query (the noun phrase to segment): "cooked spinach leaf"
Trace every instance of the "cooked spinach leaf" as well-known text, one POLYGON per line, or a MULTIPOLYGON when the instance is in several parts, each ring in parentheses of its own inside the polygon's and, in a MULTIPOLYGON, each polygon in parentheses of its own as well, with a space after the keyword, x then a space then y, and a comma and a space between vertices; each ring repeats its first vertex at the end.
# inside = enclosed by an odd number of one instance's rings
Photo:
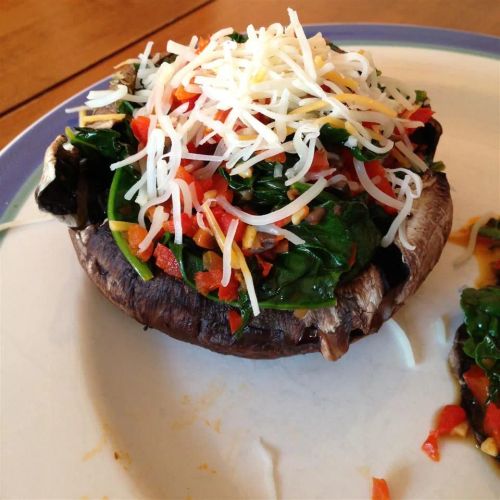
POLYGON ((335 289, 341 278, 346 280, 355 275, 370 261, 380 241, 380 233, 370 219, 367 206, 359 202, 338 202, 331 199, 324 202, 330 207, 336 204, 335 210, 330 208, 320 224, 311 225, 305 221, 296 226, 287 227, 304 240, 304 244, 292 247, 289 251, 278 256, 269 277, 257 287, 258 297, 263 306, 278 309, 291 309, 325 307, 335 304, 335 289), (354 265, 351 259, 355 256, 354 265))
POLYGON ((89 157, 94 158, 97 156, 113 161, 118 161, 126 157, 129 152, 128 146, 123 141, 122 133, 112 129, 102 129, 84 128, 76 127, 76 134, 69 128, 66 129, 66 134, 72 145, 78 148, 84 157, 89 157))
POLYGON ((473 359, 485 372, 489 379, 489 399, 497 404, 500 404, 500 287, 492 286, 480 289, 467 288, 463 291, 461 297, 461 306, 465 314, 465 324, 469 336, 464 345, 464 353, 473 359))
POLYGON ((415 103, 422 103, 428 98, 427 93, 426 91, 422 90, 417 90, 415 91, 416 95, 415 103))
POLYGON ((230 188, 239 193, 240 197, 236 200, 238 204, 243 204, 247 201, 257 213, 261 213, 282 207, 289 202, 287 195, 288 187, 284 185, 286 177, 274 178, 274 162, 265 162, 263 161, 253 166, 253 175, 247 179, 237 175, 230 176, 228 172, 223 169, 218 169, 228 182, 230 188))
POLYGON ((131 103, 133 102, 122 100, 119 104, 117 110, 118 113, 123 113, 132 116, 134 109, 135 109, 140 106, 138 103, 131 103))
MULTIPOLYGON (((138 180, 139 174, 134 171, 132 167, 128 166, 119 169, 115 172, 109 193, 108 200, 107 211, 109 220, 136 222, 138 209, 134 203, 129 202, 124 199, 125 192, 138 180)), ((143 280, 147 281, 153 278, 153 274, 148 264, 140 260, 132 253, 128 244, 122 232, 116 231, 111 231, 114 240, 126 259, 136 271, 143 280)))
POLYGON ((349 137, 349 133, 343 128, 334 127, 329 124, 324 124, 320 130, 320 139, 326 150, 332 152, 338 152, 338 147, 343 146, 349 149, 357 160, 362 161, 371 161, 377 159, 384 158, 388 153, 381 154, 372 152, 366 148, 358 146, 350 147, 345 144, 349 137))
POLYGON ((244 43, 248 40, 248 36, 247 35, 243 33, 239 33, 235 31, 232 34, 228 35, 228 38, 238 43, 244 43))
POLYGON ((347 141, 349 137, 349 133, 343 128, 334 127, 330 124, 326 124, 321 127, 320 132, 320 138, 321 142, 327 150, 333 149, 333 146, 339 145, 343 145, 347 141))
POLYGON ((184 243, 180 244, 176 244, 170 237, 169 239, 168 246, 175 256, 178 262, 184 282, 196 290, 194 275, 198 272, 203 271, 203 255, 201 249, 194 244, 189 238, 183 238, 184 243))

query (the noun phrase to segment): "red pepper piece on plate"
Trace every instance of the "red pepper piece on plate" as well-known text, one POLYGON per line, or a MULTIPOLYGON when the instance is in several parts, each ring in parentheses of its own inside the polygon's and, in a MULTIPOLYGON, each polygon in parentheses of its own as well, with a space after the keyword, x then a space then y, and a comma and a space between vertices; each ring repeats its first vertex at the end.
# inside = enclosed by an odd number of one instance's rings
POLYGON ((371 495, 372 500, 390 500, 390 494, 388 486, 386 480, 381 478, 372 477, 372 497, 371 495))

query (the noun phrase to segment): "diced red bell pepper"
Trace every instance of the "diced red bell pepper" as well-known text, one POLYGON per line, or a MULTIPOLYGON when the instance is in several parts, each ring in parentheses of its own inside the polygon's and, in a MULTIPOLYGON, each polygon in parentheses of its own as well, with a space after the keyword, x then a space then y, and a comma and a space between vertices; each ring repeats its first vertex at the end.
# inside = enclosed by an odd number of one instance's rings
MULTIPOLYGON (((181 223, 183 235, 187 236, 192 238, 195 234, 198 228, 195 217, 189 215, 183 212, 181 215, 181 223)), ((175 233, 173 217, 166 222, 165 222, 163 226, 165 231, 171 233, 175 233)))
POLYGON ((320 172, 329 168, 329 164, 327 156, 326 151, 322 150, 315 150, 313 160, 309 171, 313 173, 316 172, 320 172))
POLYGON ((196 193, 196 195, 200 204, 203 202, 204 195, 205 193, 213 188, 213 183, 211 178, 206 178, 208 179, 196 179, 194 182, 194 186, 196 193))
POLYGON ((228 183, 224 177, 218 173, 215 173, 212 177, 212 184, 213 188, 217 191, 218 195, 225 197, 228 202, 231 203, 233 199, 233 192, 229 187, 228 183))
POLYGON ((206 296, 209 292, 217 290, 220 287, 222 278, 222 269, 216 269, 209 271, 204 271, 195 273, 195 283, 197 291, 206 296))
POLYGON ((128 229, 127 234, 128 243, 131 250, 134 255, 135 255, 141 260, 145 262, 151 258, 154 249, 153 244, 150 244, 147 249, 141 252, 139 250, 139 246, 140 244, 148 234, 147 230, 138 224, 134 224, 128 229))
POLYGON ((159 242, 156 246, 154 253, 154 256, 156 260, 156 265, 161 269, 167 274, 181 280, 182 276, 179 264, 175 256, 171 250, 166 246, 160 243, 159 242))
POLYGON ((466 420, 466 415, 465 411, 461 406, 457 405, 446 405, 441 411, 438 418, 438 422, 436 430, 438 436, 446 435, 451 433, 454 428, 466 420))
POLYGON ((475 399, 481 404, 485 404, 488 397, 488 390, 489 382, 488 378, 483 370, 479 366, 474 364, 464 373, 463 377, 466 384, 472 393, 475 399))
MULTIPOLYGON (((379 177, 376 187, 390 197, 395 198, 395 193, 391 185, 386 176, 386 172, 381 162, 377 160, 372 160, 374 161, 365 162, 365 167, 368 177, 373 180, 375 178, 379 177)), ((354 168, 352 153, 346 148, 341 149, 341 155, 343 166, 342 173, 351 181, 360 182, 354 168)), ((393 215, 397 214, 397 210, 394 208, 383 204, 376 201, 388 214, 393 215)))
POLYGON ((134 135, 137 140, 143 145, 147 144, 148 138, 148 132, 150 124, 150 118, 143 116, 138 116, 132 119, 130 123, 131 128, 134 135))
MULTIPOLYGON (((380 191, 393 198, 396 198, 394 191, 391 185, 386 176, 386 172, 379 160, 373 160, 375 161, 365 162, 365 168, 367 173, 371 180, 377 177, 380 178, 376 184, 376 185, 380 191)), ((398 213, 397 209, 394 208, 381 203, 379 203, 384 209, 388 214, 394 215, 398 213)))
POLYGON ((176 178, 184 180, 188 185, 195 181, 194 176, 189 172, 182 165, 180 166, 179 166, 176 174, 176 178))
MULTIPOLYGON (((342 164, 344 169, 347 169, 347 172, 350 173, 354 174, 353 156, 351 152, 348 148, 344 147, 341 150, 340 155, 342 160, 342 164)), ((353 177, 349 179, 352 180, 357 180, 357 178, 353 177)))
POLYGON ((434 461, 439 461, 440 457, 438 441, 438 436, 436 431, 431 431, 428 436, 426 440, 422 445, 421 449, 434 461))
POLYGON ((262 272, 262 277, 267 277, 269 274, 273 266, 273 264, 263 259, 259 254, 255 254, 255 256, 260 267, 262 272))
POLYGON ((424 124, 428 122, 431 118, 434 113, 434 112, 431 108, 427 107, 421 107, 415 111, 409 116, 409 120, 423 122, 424 124))
POLYGON ((390 494, 389 489, 387 483, 384 479, 372 477, 372 500, 390 500, 390 494))
POLYGON ((240 313, 234 310, 230 310, 228 313, 228 319, 231 333, 233 334, 241 327, 243 320, 243 319, 240 313))
POLYGON ((275 222, 275 225, 279 227, 283 227, 290 223, 291 221, 291 216, 290 216, 275 222))
POLYGON ((449 435, 457 426, 466 421, 466 414, 464 409, 458 405, 447 405, 439 412, 437 427, 430 432, 426 440, 422 445, 422 449, 433 461, 439 461, 440 457, 439 450, 438 437, 445 435, 449 435))
POLYGON ((489 402, 486 408, 485 416, 483 424, 484 430, 486 434, 494 439, 497 446, 500 450, 500 409, 494 402, 489 402))
POLYGON ((228 302, 235 301, 238 297, 238 293, 240 284, 232 271, 230 280, 227 286, 220 286, 218 293, 218 299, 228 302))
MULTIPOLYGON (((212 209, 213 214, 222 230, 225 235, 227 234, 230 225, 233 220, 236 220, 236 218, 226 212, 219 206, 214 206, 212 209)), ((247 225, 243 222, 239 221, 234 238, 234 241, 239 244, 240 244, 244 235, 245 231, 247 225)))

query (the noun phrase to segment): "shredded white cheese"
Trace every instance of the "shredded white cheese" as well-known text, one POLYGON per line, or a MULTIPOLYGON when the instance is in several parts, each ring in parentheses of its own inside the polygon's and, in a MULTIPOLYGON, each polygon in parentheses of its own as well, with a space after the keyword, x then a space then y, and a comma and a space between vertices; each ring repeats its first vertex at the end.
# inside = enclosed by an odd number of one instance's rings
MULTIPOLYGON (((373 153, 384 154, 396 147, 400 158, 404 156, 416 168, 423 171, 428 167, 415 152, 404 129, 423 125, 400 116, 414 109, 415 90, 391 78, 379 77, 370 54, 354 52, 339 53, 331 49, 320 33, 307 40, 295 10, 288 9, 290 24, 286 26, 276 23, 266 28, 247 27, 248 41, 240 43, 231 40, 232 28, 225 28, 213 34, 205 47, 197 49, 198 37, 193 37, 187 46, 170 40, 166 49, 177 58, 172 62, 159 62, 159 54, 152 55, 153 44, 149 41, 143 53, 134 61, 139 63, 134 94, 120 83, 115 89, 90 92, 84 108, 80 107, 70 110, 80 111, 105 106, 124 99, 142 105, 134 110, 134 117, 149 117, 148 140, 144 148, 123 160, 110 165, 113 170, 130 165, 140 171, 141 177, 125 194, 126 199, 134 199, 140 205, 139 222, 145 228, 145 213, 154 206, 155 231, 163 212, 158 209, 161 204, 171 201, 175 243, 182 242, 182 213, 192 216, 194 210, 199 226, 213 233, 224 252, 224 284, 229 281, 231 267, 241 268, 254 313, 258 315, 259 309, 251 275, 242 252, 233 240, 238 221, 255 226, 260 231, 283 236, 296 246, 304 242, 291 232, 274 225, 303 209, 327 187, 345 183, 358 192, 364 190, 376 200, 398 212, 382 244, 386 247, 398 234, 403 246, 413 248, 406 236, 405 225, 415 200, 421 194, 421 182, 414 172, 402 169, 386 173, 396 196, 390 196, 377 187, 381 179, 370 179, 363 162, 353 160, 359 183, 338 172, 339 155, 327 153, 331 167, 317 173, 313 168, 316 152, 324 149, 319 137, 321 127, 325 124, 347 131, 346 148, 362 147, 373 153), (211 201, 198 200, 195 185, 177 177, 181 166, 198 181, 211 178, 222 165, 231 176, 250 177, 255 164, 283 153, 296 155, 296 162, 285 171, 281 163, 276 163, 270 175, 283 179, 290 188, 297 182, 315 181, 309 189, 278 210, 263 215, 253 215, 231 204, 221 195, 215 200, 224 210, 237 218, 227 235, 220 235, 213 224, 205 225, 201 213, 209 214, 211 201), (213 144, 210 154, 192 150, 213 144), (392 142, 396 130, 400 140, 392 142)), ((142 245, 146 247, 154 231, 150 230, 142 245)))

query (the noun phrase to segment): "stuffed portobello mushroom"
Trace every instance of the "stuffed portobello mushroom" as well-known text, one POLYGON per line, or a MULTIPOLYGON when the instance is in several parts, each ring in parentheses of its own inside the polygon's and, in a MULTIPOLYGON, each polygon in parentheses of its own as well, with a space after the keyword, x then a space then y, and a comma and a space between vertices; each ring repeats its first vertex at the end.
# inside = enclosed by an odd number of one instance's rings
POLYGON ((112 302, 141 323, 180 339, 218 352, 254 358, 270 358, 319 351, 330 361, 343 356, 352 341, 374 332, 416 291, 438 260, 451 228, 452 203, 442 163, 433 161, 442 128, 434 117, 427 95, 379 72, 368 52, 344 52, 319 34, 307 39, 294 11, 289 10, 290 25, 275 24, 256 30, 250 25, 244 35, 224 28, 207 39, 194 37, 187 46, 168 41, 165 53, 152 54, 150 43, 138 59, 124 62, 106 91, 92 91, 80 112, 80 126, 57 137, 46 152, 42 178, 35 195, 39 206, 66 221, 79 261, 97 287, 112 302))

